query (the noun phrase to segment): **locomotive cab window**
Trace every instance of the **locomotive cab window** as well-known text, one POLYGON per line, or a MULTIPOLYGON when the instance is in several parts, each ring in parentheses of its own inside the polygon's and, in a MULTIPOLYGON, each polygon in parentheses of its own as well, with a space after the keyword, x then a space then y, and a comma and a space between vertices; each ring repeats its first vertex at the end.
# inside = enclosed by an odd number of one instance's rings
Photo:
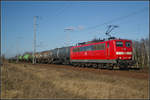
POLYGON ((116 44, 117 47, 123 47, 123 42, 119 41, 117 41, 116 44))
POLYGON ((129 42, 127 42, 125 43, 126 47, 130 47, 131 45, 131 43, 129 42))

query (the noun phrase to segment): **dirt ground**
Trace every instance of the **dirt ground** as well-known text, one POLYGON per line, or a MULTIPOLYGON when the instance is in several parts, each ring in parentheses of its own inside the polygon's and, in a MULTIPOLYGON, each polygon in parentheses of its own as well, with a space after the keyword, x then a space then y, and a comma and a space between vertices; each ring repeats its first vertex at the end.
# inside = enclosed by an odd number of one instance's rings
POLYGON ((108 99, 113 98, 113 99, 117 98, 121 99, 124 98, 135 99, 139 98, 144 99, 149 97, 149 80, 148 76, 149 74, 148 69, 136 70, 113 70, 101 69, 87 68, 83 68, 75 67, 67 65, 42 64, 38 64, 34 65, 25 63, 14 64, 16 63, 7 63, 2 66, 1 71, 2 87, 1 98, 83 98, 87 99, 88 98, 93 99, 91 98, 108 99))

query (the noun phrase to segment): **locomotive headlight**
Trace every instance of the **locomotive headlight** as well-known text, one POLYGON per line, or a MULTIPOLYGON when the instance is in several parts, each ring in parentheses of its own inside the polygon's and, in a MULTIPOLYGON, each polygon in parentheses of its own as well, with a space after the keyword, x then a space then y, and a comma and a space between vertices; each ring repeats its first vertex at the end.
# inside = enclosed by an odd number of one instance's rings
POLYGON ((120 60, 122 57, 119 57, 120 60))
POLYGON ((131 52, 116 52, 116 55, 121 55, 125 54, 130 55, 133 53, 131 52))
POLYGON ((131 55, 132 53, 133 52, 128 52, 125 54, 131 55))
POLYGON ((116 52, 116 55, 120 55, 125 53, 124 52, 116 52))

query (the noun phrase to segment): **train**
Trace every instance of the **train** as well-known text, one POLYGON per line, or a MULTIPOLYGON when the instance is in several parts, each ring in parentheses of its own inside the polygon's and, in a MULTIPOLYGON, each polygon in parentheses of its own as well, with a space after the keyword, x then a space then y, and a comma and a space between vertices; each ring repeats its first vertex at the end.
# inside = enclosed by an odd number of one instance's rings
MULTIPOLYGON (((132 59, 133 52, 132 47, 132 41, 127 39, 109 38, 110 39, 105 39, 101 40, 84 42, 74 46, 70 46, 58 48, 41 52, 36 52, 35 55, 36 63, 40 63, 57 64, 67 64, 72 65, 76 67, 87 67, 100 68, 104 68, 113 69, 114 67, 123 68, 128 68, 135 65, 136 62, 132 59)), ((32 54, 26 54, 22 56, 19 56, 19 61, 33 62, 32 61, 33 57, 32 54)))

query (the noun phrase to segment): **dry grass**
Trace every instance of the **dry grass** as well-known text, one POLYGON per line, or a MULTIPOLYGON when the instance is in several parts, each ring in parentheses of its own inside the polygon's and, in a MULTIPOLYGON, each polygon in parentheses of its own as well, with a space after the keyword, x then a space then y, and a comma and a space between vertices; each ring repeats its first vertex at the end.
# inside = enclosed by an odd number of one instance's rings
POLYGON ((2 98, 148 98, 148 80, 143 80, 116 76, 104 75, 100 75, 88 72, 78 71, 52 67, 48 68, 43 67, 38 65, 34 65, 34 66, 30 64, 26 65, 20 64, 8 64, 5 68, 5 70, 3 66, 2 71, 2 95, 1 93, 2 98), (6 68, 8 71, 8 76, 6 80, 6 77, 6 68))
POLYGON ((60 88, 58 89, 54 88, 57 87, 52 82, 45 80, 40 77, 43 75, 35 75, 32 71, 27 69, 22 66, 6 66, 7 69, 2 68, 2 92, 1 97, 4 98, 64 98, 62 97, 68 98, 71 94, 67 92, 60 88), (6 76, 6 70, 8 75, 6 79, 6 76))

